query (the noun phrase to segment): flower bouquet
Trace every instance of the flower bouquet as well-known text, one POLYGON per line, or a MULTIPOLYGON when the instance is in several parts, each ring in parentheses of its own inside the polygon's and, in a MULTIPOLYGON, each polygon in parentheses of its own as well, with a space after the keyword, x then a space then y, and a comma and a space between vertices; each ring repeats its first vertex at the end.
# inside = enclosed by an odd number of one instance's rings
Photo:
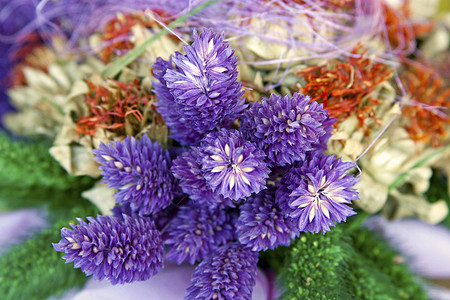
MULTIPOLYGON (((450 89, 448 85, 449 48, 449 17, 444 4, 437 2, 426 12, 420 10, 420 1, 406 1, 401 5, 382 0, 172 1, 56 1, 12 1, 1 5, 0 43, 6 54, 2 74, 7 101, 2 101, 0 210, 8 211, 36 206, 50 225, 21 243, 8 247, 0 256, 0 290, 6 299, 47 299, 84 284, 87 275, 114 286, 156 280, 166 268, 182 272, 189 266, 188 282, 182 283, 182 294, 174 295, 160 292, 135 297, 163 299, 427 299, 423 281, 411 273, 401 257, 377 233, 367 227, 366 217, 379 214, 387 219, 414 218, 432 224, 450 224, 448 216, 450 149, 447 134, 449 125, 450 89)), ((80 295, 65 299, 84 299, 80 295)))

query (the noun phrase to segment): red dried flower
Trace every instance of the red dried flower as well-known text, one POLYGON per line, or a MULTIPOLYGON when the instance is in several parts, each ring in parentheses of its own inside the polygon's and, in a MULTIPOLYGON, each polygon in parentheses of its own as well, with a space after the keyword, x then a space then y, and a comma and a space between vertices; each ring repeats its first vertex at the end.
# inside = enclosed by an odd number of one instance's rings
MULTIPOLYGON (((356 114, 359 121, 359 127, 369 135, 370 131, 364 121, 366 117, 375 117, 375 112, 374 108, 379 104, 379 100, 371 98, 370 95, 376 86, 386 80, 392 75, 392 71, 388 66, 378 62, 374 62, 364 56, 366 52, 363 52, 360 56, 348 57, 342 60, 332 60, 323 65, 304 68, 295 74, 301 75, 307 84, 299 88, 305 95, 309 95, 312 101, 319 101, 327 110, 331 118, 336 118, 338 124, 352 115, 356 114)), ((358 54, 355 49, 352 54, 358 54)))
POLYGON ((438 147, 442 138, 446 137, 446 127, 450 122, 449 114, 450 102, 450 88, 445 86, 443 78, 433 68, 421 63, 407 60, 405 64, 406 70, 401 74, 401 78, 410 98, 410 102, 402 107, 402 113, 407 121, 406 128, 411 138, 416 141, 431 142, 434 147, 438 147))
POLYGON ((153 20, 146 20, 143 15, 135 14, 128 14, 126 15, 118 14, 118 16, 105 24, 102 35, 102 40, 107 46, 103 48, 98 54, 101 60, 106 63, 110 62, 114 54, 118 55, 122 55, 136 46, 130 39, 132 27, 136 25, 140 25, 143 27, 148 28, 156 24, 153 20))
POLYGON ((382 6, 384 18, 385 31, 382 33, 382 37, 388 41, 392 49, 398 51, 409 53, 415 49, 415 38, 414 29, 412 25, 409 20, 410 12, 408 6, 410 1, 405 1, 400 8, 394 9, 387 4, 382 2, 382 6))
POLYGON ((98 128, 103 128, 119 132, 121 134, 125 134, 126 123, 142 122, 143 117, 142 113, 147 105, 154 100, 155 96, 147 92, 140 84, 138 79, 131 83, 125 83, 113 80, 109 80, 109 87, 95 85, 87 79, 86 80, 90 88, 90 93, 86 95, 84 101, 88 108, 89 114, 85 116, 81 116, 76 122, 75 130, 79 133, 93 136, 98 128))

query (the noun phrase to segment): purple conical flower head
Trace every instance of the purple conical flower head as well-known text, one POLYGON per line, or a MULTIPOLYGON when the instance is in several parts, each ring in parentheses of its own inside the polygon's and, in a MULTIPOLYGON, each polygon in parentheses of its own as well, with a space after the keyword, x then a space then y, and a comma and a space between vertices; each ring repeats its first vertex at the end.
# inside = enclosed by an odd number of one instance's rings
POLYGON ((321 231, 324 233, 330 229, 330 226, 334 227, 336 222, 346 221, 346 217, 356 214, 350 206, 351 202, 359 199, 358 192, 352 187, 358 182, 359 178, 346 173, 353 168, 355 164, 348 162, 343 162, 335 157, 316 152, 308 155, 306 161, 293 167, 281 180, 278 185, 276 193, 276 198, 284 212, 296 221, 300 231, 309 231, 315 233, 321 231))
POLYGON ((263 98, 260 103, 253 103, 250 109, 246 110, 241 122, 241 129, 245 138, 254 142, 267 154, 268 163, 272 166, 282 166, 287 164, 291 164, 295 161, 304 160, 306 152, 326 148, 327 141, 333 128, 334 119, 330 119, 327 111, 323 109, 322 105, 315 102, 310 102, 310 98, 295 93, 292 97, 288 96, 282 97, 272 94, 269 99, 263 98))
POLYGON ((183 192, 189 195, 192 200, 199 205, 206 205, 212 209, 218 207, 233 207, 234 205, 231 199, 226 198, 221 195, 214 193, 204 177, 201 165, 198 163, 199 151, 198 147, 192 147, 192 149, 181 154, 173 161, 173 165, 171 169, 174 175, 179 181, 179 185, 183 192))
POLYGON ((175 217, 170 223, 166 231, 168 236, 164 243, 169 246, 169 251, 166 256, 168 259, 176 261, 179 264, 187 259, 192 265, 197 260, 201 260, 208 257, 219 247, 227 243, 235 238, 235 230, 233 216, 220 209, 211 210, 207 207, 194 205, 191 201, 186 206, 182 206, 175 217))
POLYGON ((73 229, 62 228, 61 233, 62 239, 53 245, 56 251, 65 252, 64 258, 66 263, 74 262, 74 268, 80 268, 87 276, 91 275, 98 280, 107 279, 113 284, 146 280, 156 274, 159 269, 163 267, 163 258, 164 252, 162 240, 160 234, 151 220, 142 218, 135 219, 123 214, 122 218, 107 216, 88 217, 89 224, 78 218, 79 225, 70 224, 73 229))
POLYGON ((202 166, 203 175, 207 182, 215 193, 234 200, 240 200, 260 191, 266 187, 266 180, 270 171, 264 162, 265 154, 252 143, 245 140, 240 132, 233 130, 222 129, 219 131, 210 133, 202 140, 200 149, 199 161, 202 166))
POLYGON ((258 252, 251 251, 250 249, 238 243, 232 243, 223 246, 217 250, 215 254, 208 259, 201 262, 196 268, 192 277, 190 286, 189 286, 184 300, 190 300, 194 299, 205 300, 213 299, 222 300, 251 300, 253 288, 255 284, 255 280, 257 269, 258 252))
POLYGON ((239 118, 245 107, 241 85, 237 80, 237 58, 228 43, 224 41, 223 35, 216 34, 206 28, 199 36, 195 30, 193 44, 184 46, 185 55, 178 53, 167 62, 159 58, 153 66, 155 78, 159 81, 154 83, 156 95, 159 101, 157 110, 163 117, 172 133, 172 138, 183 144, 195 144, 209 132, 218 127, 229 127, 233 121, 239 118))
POLYGON ((102 170, 103 180, 108 186, 120 190, 114 195, 117 203, 125 203, 129 202, 132 210, 137 212, 141 215, 146 215, 155 213, 168 206, 172 201, 178 191, 175 179, 170 171, 171 161, 168 151, 162 149, 160 144, 151 142, 147 135, 143 135, 141 141, 137 140, 133 137, 126 137, 123 142, 118 141, 107 144, 101 143, 98 150, 93 150, 96 161, 103 165, 99 168, 102 170))
POLYGON ((271 187, 247 198, 241 208, 241 212, 236 226, 238 236, 240 243, 249 247, 254 251, 264 251, 268 249, 274 249, 279 245, 288 246, 291 240, 299 235, 299 231, 293 219, 283 213, 275 201, 275 189, 272 187, 271 187))

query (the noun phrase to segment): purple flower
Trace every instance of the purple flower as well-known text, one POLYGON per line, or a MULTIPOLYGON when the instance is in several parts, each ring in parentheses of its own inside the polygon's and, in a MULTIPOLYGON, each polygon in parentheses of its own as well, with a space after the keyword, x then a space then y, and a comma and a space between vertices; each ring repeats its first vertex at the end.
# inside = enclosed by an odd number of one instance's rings
POLYGON ((165 75, 168 69, 172 69, 172 61, 173 57, 171 56, 168 62, 159 57, 153 65, 153 70, 154 76, 158 81, 153 83, 155 93, 158 99, 158 112, 163 116, 165 123, 171 130, 171 137, 184 145, 196 144, 205 135, 196 131, 191 128, 183 115, 178 112, 175 108, 177 105, 173 96, 167 87, 167 83, 164 78, 165 75))
POLYGON ((192 150, 184 152, 173 161, 173 165, 171 169, 175 177, 179 179, 179 185, 183 192, 189 195, 194 202, 200 205, 205 205, 211 208, 222 207, 233 207, 234 205, 231 199, 226 198, 221 195, 214 193, 204 178, 201 165, 198 162, 198 157, 199 149, 196 147, 192 147, 192 150))
POLYGON ((108 279, 113 284, 146 280, 156 274, 159 269, 163 267, 163 258, 164 252, 162 240, 152 221, 144 218, 134 219, 124 214, 121 218, 107 216, 87 217, 89 224, 78 218, 79 225, 70 224, 73 229, 62 228, 61 233, 62 239, 57 243, 53 243, 55 250, 66 254, 62 257, 67 263, 74 262, 74 268, 80 268, 87 276, 92 275, 96 280, 108 279))
POLYGON ((196 144, 209 132, 218 127, 229 127, 233 121, 239 118, 245 107, 241 85, 237 80, 237 58, 228 43, 223 40, 223 35, 216 34, 206 29, 199 35, 194 31, 194 44, 184 46, 186 56, 178 52, 167 61, 158 59, 153 66, 155 78, 159 81, 154 83, 156 93, 158 100, 158 111, 163 117, 172 133, 172 138, 183 144, 196 144))
POLYGON ((203 139, 199 148, 199 162, 201 163, 203 175, 207 182, 215 193, 234 200, 240 200, 260 191, 266 187, 266 180, 270 171, 264 162, 265 154, 252 143, 245 140, 240 132, 233 130, 222 129, 219 131, 210 133, 203 139))
POLYGON ((275 200, 275 188, 270 188, 248 198, 241 207, 240 215, 236 225, 238 237, 241 244, 248 246, 254 251, 264 251, 268 249, 274 249, 279 245, 288 246, 291 239, 295 238, 299 233, 296 223, 281 210, 275 200))
POLYGON ((107 184, 111 187, 119 190, 115 195, 117 203, 124 203, 129 202, 133 211, 137 211, 141 215, 146 215, 155 213, 166 207, 171 203, 177 192, 177 187, 175 179, 170 171, 171 161, 168 151, 162 149, 158 142, 152 143, 148 136, 143 135, 141 141, 137 140, 133 137, 127 137, 122 141, 117 141, 106 145, 101 143, 98 150, 92 150, 96 156, 95 160, 100 163, 103 177, 103 182, 107 184))
POLYGON ((237 243, 232 243, 223 246, 217 250, 217 252, 207 260, 203 260, 196 268, 191 280, 191 283, 187 290, 185 300, 199 299, 236 300, 250 300, 255 282, 257 268, 258 252, 255 252, 244 246, 237 243))
POLYGON ((315 233, 321 230, 324 233, 330 229, 330 226, 334 227, 336 222, 345 221, 347 216, 356 214, 348 204, 355 200, 359 199, 358 192, 352 187, 358 182, 359 178, 346 173, 355 166, 349 162, 343 162, 335 157, 316 152, 308 155, 307 160, 293 167, 279 182, 276 193, 276 198, 284 212, 291 217, 298 223, 298 227, 300 231, 309 231, 315 233))
POLYGON ((233 216, 220 209, 211 210, 206 207, 197 206, 191 202, 186 205, 181 207, 174 219, 173 218, 167 229, 168 238, 163 242, 170 247, 166 257, 171 260, 175 261, 179 264, 187 259, 192 265, 197 260, 201 260, 208 257, 219 247, 227 243, 235 238, 235 232, 233 216))
POLYGON ((306 151, 313 151, 319 148, 326 148, 326 144, 333 128, 334 119, 330 119, 326 110, 324 110, 322 105, 315 102, 310 103, 310 98, 296 93, 291 97, 287 96, 283 98, 272 94, 269 99, 263 98, 260 103, 253 103, 250 109, 246 110, 242 119, 241 128, 245 138, 254 142, 267 154, 269 164, 275 166, 282 166, 287 164, 291 164, 295 161, 304 160, 306 151))

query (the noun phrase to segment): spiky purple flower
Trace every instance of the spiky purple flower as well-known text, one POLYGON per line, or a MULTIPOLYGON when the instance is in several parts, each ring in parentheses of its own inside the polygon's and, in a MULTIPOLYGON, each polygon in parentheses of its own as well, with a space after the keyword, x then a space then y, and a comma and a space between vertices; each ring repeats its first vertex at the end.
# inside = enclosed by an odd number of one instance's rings
POLYGON ((241 85, 237 80, 237 58, 234 54, 234 50, 224 40, 222 35, 216 34, 205 28, 199 36, 195 30, 193 34, 194 40, 193 44, 184 46, 185 55, 178 52, 167 61, 159 58, 153 66, 154 75, 157 80, 154 84, 156 94, 159 101, 157 110, 163 117, 172 134, 172 138, 183 144, 196 144, 209 132, 218 127, 229 127, 233 121, 239 118, 245 107, 241 85))
POLYGON ((80 268, 87 276, 93 275, 94 279, 100 280, 105 279, 110 280, 112 284, 125 283, 146 280, 156 274, 163 265, 163 258, 164 252, 162 240, 153 222, 149 219, 139 218, 135 219, 123 214, 121 218, 99 215, 96 219, 92 217, 87 217, 88 223, 81 219, 77 218, 80 225, 70 224, 73 229, 63 228, 61 234, 62 239, 57 243, 53 243, 55 250, 66 254, 62 257, 67 263, 74 262, 74 268, 80 268))
POLYGON ((316 152, 308 155, 307 160, 293 167, 279 182, 276 193, 276 198, 284 212, 296 221, 300 231, 309 231, 315 233, 321 231, 324 233, 330 229, 330 226, 334 227, 336 222, 346 221, 346 217, 356 214, 350 206, 351 202, 359 199, 358 192, 352 187, 358 182, 359 178, 347 173, 347 171, 353 168, 355 164, 348 162, 343 162, 335 157, 316 152))
POLYGON ((179 264, 187 259, 192 265, 197 260, 205 259, 211 255, 219 247, 227 243, 235 238, 235 231, 233 215, 228 213, 221 209, 214 209, 212 210, 207 207, 196 205, 190 201, 186 206, 182 206, 175 217, 170 223, 166 231, 168 236, 164 243, 169 246, 169 251, 166 256, 168 259, 176 261, 179 264))
POLYGON ((249 247, 254 251, 264 251, 268 249, 273 249, 280 245, 286 246, 290 244, 291 239, 298 235, 299 231, 293 219, 283 213, 275 199, 275 189, 271 187, 247 198, 242 206, 239 218, 236 224, 237 232, 240 243, 249 247))
POLYGON ((264 162, 265 154, 252 143, 245 140, 239 131, 233 130, 222 129, 219 131, 213 132, 207 135, 201 142, 199 157, 199 162, 201 163, 203 175, 207 182, 211 187, 214 193, 219 194, 229 199, 237 200, 245 198, 264 189, 266 185, 266 180, 270 171, 264 162))
POLYGON ((260 103, 253 103, 250 109, 246 110, 241 122, 241 129, 245 138, 254 142, 267 154, 268 162, 273 166, 283 166, 287 164, 291 164, 295 161, 304 160, 306 151, 313 151, 319 148, 326 148, 326 144, 333 128, 334 119, 330 119, 328 114, 321 104, 314 102, 310 103, 310 98, 294 93, 292 97, 288 96, 282 97, 272 94, 269 99, 263 98, 260 103))
POLYGON ((171 203, 177 192, 177 188, 176 181, 170 170, 171 164, 171 160, 168 151, 162 149, 159 143, 152 143, 147 135, 143 135, 140 141, 132 137, 127 137, 122 141, 118 141, 107 144, 101 143, 98 150, 92 150, 96 156, 95 160, 100 163, 103 177, 103 182, 107 184, 112 188, 120 190, 114 195, 117 203, 124 203, 129 202, 133 211, 137 211, 141 215, 146 215, 155 213, 166 207, 171 203))
POLYGON ((192 277, 190 285, 185 296, 185 300, 201 299, 204 300, 208 299, 227 300, 250 300, 255 282, 257 267, 258 253, 250 250, 250 249, 238 243, 230 243, 219 248, 216 253, 207 260, 203 260, 196 268, 192 277))
POLYGON ((234 205, 231 199, 226 198, 221 195, 214 193, 204 177, 201 164, 198 162, 199 154, 199 149, 196 147, 192 147, 192 149, 181 154, 174 160, 171 169, 174 175, 179 181, 179 185, 183 192, 189 195, 192 200, 199 205, 205 205, 211 208, 219 207, 233 207, 234 205))

